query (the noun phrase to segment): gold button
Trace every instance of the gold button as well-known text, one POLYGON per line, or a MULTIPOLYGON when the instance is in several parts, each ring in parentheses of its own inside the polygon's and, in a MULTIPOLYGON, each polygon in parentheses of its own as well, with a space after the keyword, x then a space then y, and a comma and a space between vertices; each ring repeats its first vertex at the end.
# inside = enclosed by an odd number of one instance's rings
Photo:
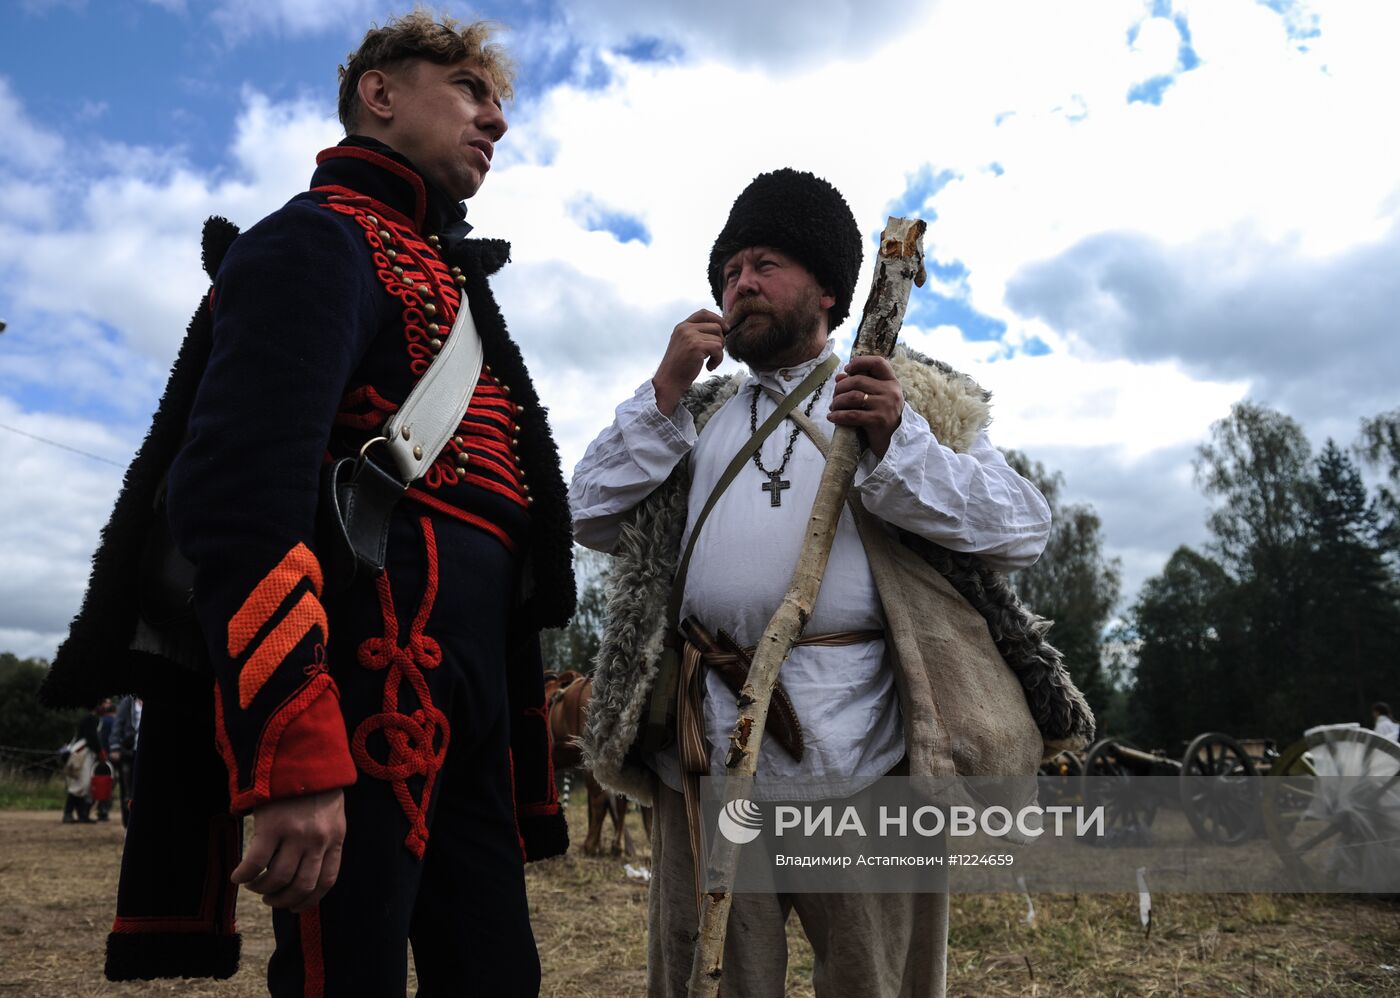
POLYGON ((484 364, 483 369, 488 375, 492 373, 492 370, 490 364, 484 364))
POLYGON ((406 425, 401 428, 401 435, 403 439, 407 440, 411 438, 411 426, 406 425))
POLYGON ((466 452, 460 452, 457 456, 458 465, 465 466, 469 463, 470 455, 466 452))
POLYGON ((534 498, 531 496, 526 496, 526 501, 527 505, 531 505, 532 506, 534 502, 534 498))
POLYGON ((463 438, 460 436, 453 436, 453 443, 459 447, 463 446, 463 438))
POLYGON ((523 482, 527 478, 527 474, 523 468, 519 470, 519 475, 523 482))
POLYGON ((394 260, 397 256, 397 251, 391 248, 387 248, 385 252, 389 259, 394 260))
POLYGON ((466 281, 466 277, 458 275, 454 280, 457 286, 461 287, 465 285, 466 281))
POLYGON ((435 316, 437 312, 436 306, 431 302, 423 305, 424 312, 429 316, 435 316))
POLYGON ((380 230, 378 234, 382 241, 389 241, 392 237, 390 232, 386 230, 380 230))
POLYGON ((394 274, 397 276, 402 276, 404 272, 402 266, 395 265, 392 269, 394 274))
POLYGON ((426 284, 421 284, 417 286, 417 290, 420 294, 425 295, 430 294, 431 288, 426 284))
POLYGON ((523 482, 521 487, 524 493, 529 494, 530 488, 528 484, 523 484, 523 482))
POLYGON ((450 272, 454 275, 458 275, 462 274, 462 269, 458 266, 452 267, 450 272))
POLYGON ((519 444, 519 436, 513 436, 511 444, 513 449, 518 448, 519 444))
POLYGON ((415 460, 421 460, 423 456, 423 450, 421 446, 415 446, 413 449, 413 453, 415 460))
POLYGON ((427 241, 434 246, 438 246, 440 241, 438 236, 434 234, 427 237, 427 241))
POLYGON ((430 323, 427 327, 427 331, 431 334, 438 334, 440 327, 435 323, 430 323))
POLYGON ((429 348, 435 353, 441 350, 443 344, 441 339, 437 338, 434 338, 429 341, 429 348))
POLYGON ((516 410, 517 414, 522 413, 527 409, 524 405, 516 405, 516 410))
POLYGON ((502 384, 501 389, 504 395, 508 396, 511 394, 511 390, 508 385, 502 384))
POLYGON ((365 217, 367 221, 371 226, 379 226, 379 220, 375 216, 369 215, 365 217))

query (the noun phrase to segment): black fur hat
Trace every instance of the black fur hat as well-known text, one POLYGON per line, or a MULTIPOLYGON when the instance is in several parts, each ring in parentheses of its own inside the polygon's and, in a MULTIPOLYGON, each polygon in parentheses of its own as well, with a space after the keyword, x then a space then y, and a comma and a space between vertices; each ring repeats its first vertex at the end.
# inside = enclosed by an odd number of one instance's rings
POLYGON ((770 246, 792 256, 809 269, 821 284, 836 300, 829 314, 830 328, 835 328, 847 317, 862 258, 861 232, 846 201, 833 185, 811 173, 785 168, 757 176, 735 201, 725 225, 713 245, 709 259, 708 278, 716 303, 722 301, 722 266, 734 253, 752 246, 770 246))

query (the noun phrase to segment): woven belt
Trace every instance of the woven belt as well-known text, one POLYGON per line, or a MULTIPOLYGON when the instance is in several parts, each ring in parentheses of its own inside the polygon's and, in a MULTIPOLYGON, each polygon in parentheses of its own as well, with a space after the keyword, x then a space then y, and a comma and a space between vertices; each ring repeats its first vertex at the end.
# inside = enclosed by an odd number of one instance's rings
MULTIPOLYGON (((685 771, 703 774, 709 772, 709 746, 704 734, 702 699, 703 667, 712 670, 736 696, 746 682, 755 648, 743 648, 722 629, 712 636, 692 616, 681 624, 685 642, 683 648, 678 740, 682 767, 685 771)), ((777 682, 764 728, 796 762, 802 761, 804 742, 800 721, 782 684, 777 682)), ((885 636, 882 630, 850 630, 800 638, 794 646, 838 647, 867 642, 885 636)))
MULTIPOLYGON (((682 622, 680 629, 685 638, 682 651, 678 701, 677 736, 683 794, 692 854, 692 871, 696 888, 697 913, 702 909, 704 859, 705 855, 699 795, 699 778, 709 772, 709 744, 704 732, 703 701, 704 667, 712 669, 737 696, 745 682, 752 663, 753 648, 744 648, 722 630, 712 637, 693 617, 682 622)), ((795 761, 801 761, 803 754, 802 728, 782 683, 775 683, 764 730, 773 736, 795 761)), ((793 645, 836 647, 856 644, 884 637, 882 629, 837 632, 801 638, 793 645)))

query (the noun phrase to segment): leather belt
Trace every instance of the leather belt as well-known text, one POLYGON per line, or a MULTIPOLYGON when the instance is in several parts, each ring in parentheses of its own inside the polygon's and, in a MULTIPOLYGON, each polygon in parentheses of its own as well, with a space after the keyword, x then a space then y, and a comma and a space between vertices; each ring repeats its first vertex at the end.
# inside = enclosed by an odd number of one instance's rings
MULTIPOLYGON (((712 670, 737 697, 745 683, 751 667, 754 648, 745 648, 722 629, 712 635, 692 616, 682 622, 680 630, 684 637, 682 691, 683 708, 680 721, 681 762, 688 771, 704 773, 709 771, 708 746, 704 737, 702 713, 700 709, 702 685, 701 666, 712 670)), ((796 761, 801 762, 804 752, 804 739, 800 720, 780 681, 775 685, 764 729, 796 761)), ((795 642, 795 646, 837 647, 867 642, 885 636, 882 630, 852 630, 804 637, 795 642)))

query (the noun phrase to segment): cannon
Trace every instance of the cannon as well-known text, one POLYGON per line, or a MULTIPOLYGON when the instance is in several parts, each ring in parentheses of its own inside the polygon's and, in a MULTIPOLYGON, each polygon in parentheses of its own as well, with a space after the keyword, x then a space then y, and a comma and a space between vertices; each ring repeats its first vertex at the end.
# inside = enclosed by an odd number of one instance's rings
POLYGON ((1264 830, 1290 876, 1308 889, 1374 891, 1380 883, 1393 882, 1400 838, 1400 743, 1353 723, 1318 726, 1307 730, 1303 737, 1275 760, 1263 790, 1262 811, 1264 830))
POLYGON ((1110 840, 1132 843, 1143 843, 1159 808, 1179 806, 1199 839, 1218 844, 1235 844, 1260 833, 1258 785, 1251 777, 1269 772, 1278 756, 1272 741, 1264 739, 1238 740, 1222 732, 1207 732, 1192 740, 1179 760, 1159 751, 1144 751, 1123 740, 1108 737, 1092 745, 1079 765, 1082 801, 1089 806, 1103 806, 1110 840), (1168 777, 1176 779, 1143 781, 1135 779, 1143 776, 1168 777))

